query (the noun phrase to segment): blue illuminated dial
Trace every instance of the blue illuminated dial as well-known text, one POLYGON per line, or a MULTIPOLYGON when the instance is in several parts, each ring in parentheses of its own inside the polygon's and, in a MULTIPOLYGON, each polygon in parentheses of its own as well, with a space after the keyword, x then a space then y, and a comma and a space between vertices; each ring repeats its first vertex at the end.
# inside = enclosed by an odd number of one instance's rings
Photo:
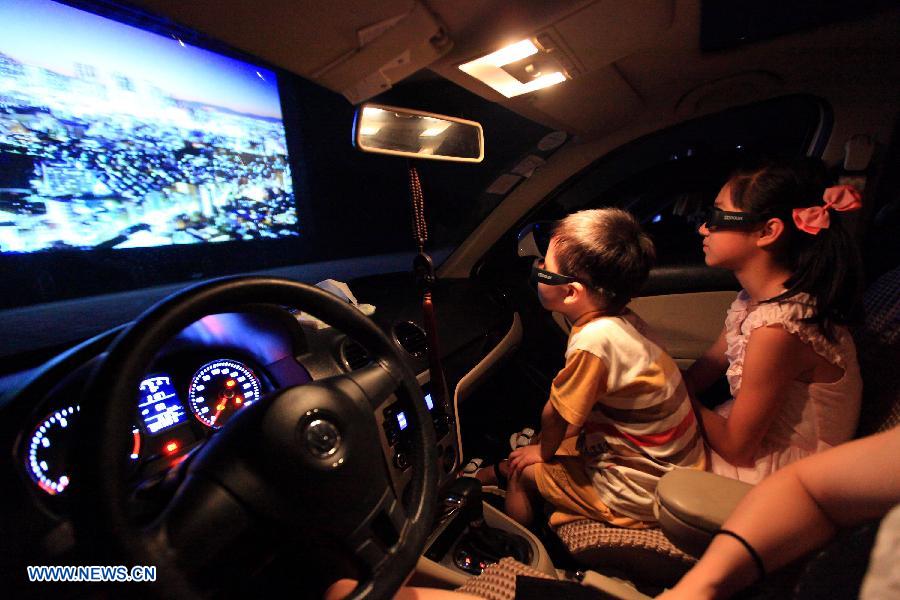
POLYGON ((256 401, 260 396, 260 381, 249 368, 239 362, 231 360, 216 360, 205 365, 193 376, 188 392, 188 400, 191 411, 198 420, 209 427, 219 429, 239 409, 256 401))

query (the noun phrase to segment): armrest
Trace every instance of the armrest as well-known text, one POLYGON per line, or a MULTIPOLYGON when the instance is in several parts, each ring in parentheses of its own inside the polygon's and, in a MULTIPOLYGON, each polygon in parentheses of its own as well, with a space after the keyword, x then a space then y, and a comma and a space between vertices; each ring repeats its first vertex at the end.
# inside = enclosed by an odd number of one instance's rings
POLYGON ((661 478, 657 487, 657 512, 660 525, 667 537, 677 546, 686 552, 699 556, 708 544, 713 533, 720 528, 740 501, 753 486, 749 484, 707 472, 685 469, 675 469, 661 478))
POLYGON ((582 582, 583 585, 592 587, 600 591, 605 594, 604 598, 619 600, 653 600, 649 597, 640 592, 630 583, 620 579, 606 576, 594 571, 587 571, 582 582))

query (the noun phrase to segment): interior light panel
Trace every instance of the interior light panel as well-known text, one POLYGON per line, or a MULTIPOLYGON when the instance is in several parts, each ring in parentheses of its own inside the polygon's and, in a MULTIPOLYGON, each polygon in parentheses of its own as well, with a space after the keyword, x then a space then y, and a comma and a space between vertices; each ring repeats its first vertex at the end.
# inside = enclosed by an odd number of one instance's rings
POLYGON ((459 66, 460 70, 474 77, 508 98, 552 86, 564 81, 568 78, 561 70, 542 74, 527 82, 522 82, 502 68, 503 67, 537 54, 540 50, 529 38, 507 46, 497 51, 459 66))

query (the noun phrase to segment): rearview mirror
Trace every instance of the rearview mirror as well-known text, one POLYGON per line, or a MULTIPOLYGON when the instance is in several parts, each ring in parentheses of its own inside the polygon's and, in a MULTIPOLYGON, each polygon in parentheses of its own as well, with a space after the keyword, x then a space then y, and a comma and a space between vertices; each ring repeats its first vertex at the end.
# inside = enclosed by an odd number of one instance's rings
POLYGON ((420 111, 367 103, 359 107, 354 118, 353 142, 358 149, 367 152, 434 160, 465 162, 481 162, 484 157, 484 140, 482 126, 477 122, 420 111))

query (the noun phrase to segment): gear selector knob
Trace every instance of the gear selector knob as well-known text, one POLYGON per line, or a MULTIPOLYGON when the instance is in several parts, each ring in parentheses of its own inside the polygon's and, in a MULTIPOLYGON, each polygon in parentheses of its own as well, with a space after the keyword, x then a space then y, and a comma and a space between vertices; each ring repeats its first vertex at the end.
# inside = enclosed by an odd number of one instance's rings
POLYGON ((442 496, 441 512, 465 512, 464 520, 469 523, 483 519, 482 496, 482 485, 480 481, 471 477, 460 477, 450 484, 442 496))

